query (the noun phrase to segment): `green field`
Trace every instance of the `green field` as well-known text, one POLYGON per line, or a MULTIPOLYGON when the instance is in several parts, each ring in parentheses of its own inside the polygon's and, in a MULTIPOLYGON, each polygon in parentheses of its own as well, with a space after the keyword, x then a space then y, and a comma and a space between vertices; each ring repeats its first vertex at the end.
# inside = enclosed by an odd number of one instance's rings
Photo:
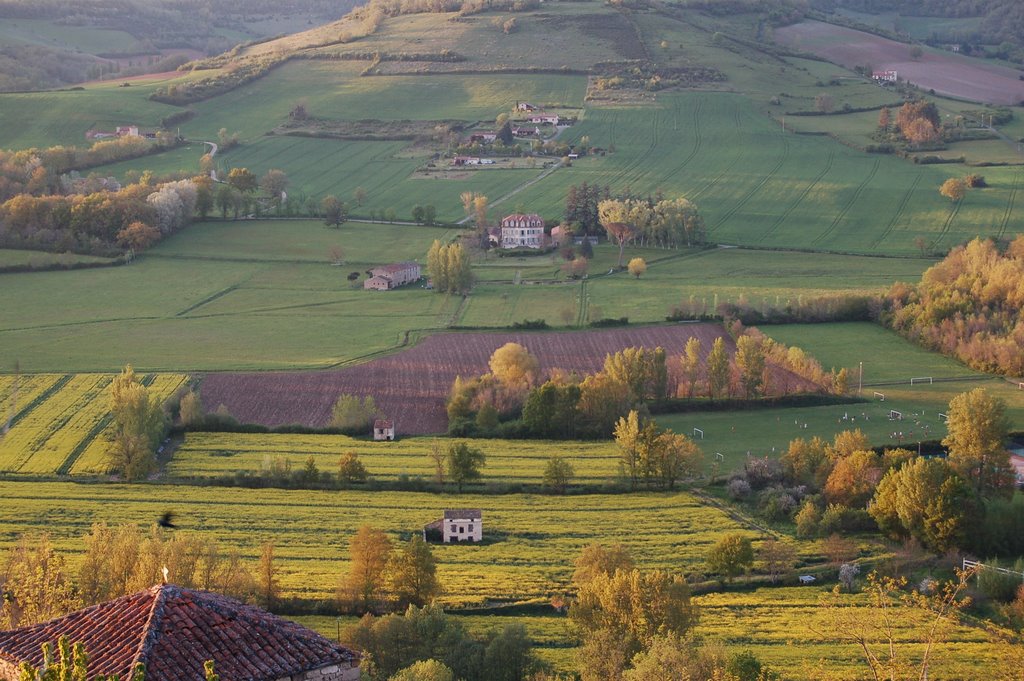
POLYGON ((723 454, 720 470, 725 472, 741 466, 746 456, 778 456, 792 439, 820 437, 830 441, 837 432, 859 428, 865 433, 873 446, 902 446, 914 449, 919 441, 940 439, 946 436, 945 422, 938 414, 946 412, 950 400, 958 394, 980 387, 1005 400, 1014 430, 1024 428, 1024 391, 1000 379, 976 373, 953 360, 923 350, 879 326, 866 323, 763 326, 762 331, 787 345, 800 347, 819 360, 825 368, 850 367, 850 387, 857 394, 860 362, 864 363, 863 392, 864 404, 714 413, 671 414, 656 417, 658 424, 692 436, 696 427, 704 431, 704 438, 698 440, 712 465, 715 452, 723 454), (892 409, 903 414, 903 420, 890 420, 892 409), (926 377, 940 380, 932 383, 916 380, 926 377), (941 379, 961 379, 946 382, 941 379))
MULTIPOLYGON (((715 593, 694 597, 700 609, 700 620, 694 632, 705 641, 722 643, 730 653, 749 651, 787 678, 811 678, 819 664, 840 679, 860 679, 863 668, 861 651, 853 645, 835 643, 831 636, 833 628, 819 604, 829 598, 830 587, 798 587, 762 588, 742 593, 715 593)), ((576 649, 565 616, 554 613, 516 616, 503 615, 499 614, 458 614, 458 621, 474 634, 484 636, 513 622, 525 625, 539 658, 551 663, 557 671, 568 673, 575 670, 573 659, 576 649)), ((1002 668, 1000 661, 1007 649, 999 646, 981 627, 965 624, 953 628, 946 643, 937 646, 930 678, 954 680, 995 673, 1002 668)), ((334 640, 339 630, 356 623, 356 617, 306 617, 292 618, 334 640)), ((902 621, 897 626, 896 640, 902 645, 914 640, 913 622, 902 621)), ((856 612, 864 613, 862 596, 842 595, 839 602, 854 607, 856 612)), ((923 649, 919 646, 911 646, 912 654, 919 655, 923 649)))
MULTIPOLYGON (((0 399, 5 425, 0 441, 0 473, 8 476, 101 475, 109 471, 108 451, 113 437, 109 408, 112 374, 37 374, 25 376, 0 375, 0 399)), ((179 374, 162 374, 141 377, 152 395, 162 402, 171 397, 184 385, 187 377, 179 374)))
MULTIPOLYGON (((336 435, 250 434, 221 433, 187 433, 183 444, 176 449, 167 469, 168 477, 185 479, 230 476, 239 472, 258 473, 278 457, 286 459, 295 471, 301 469, 307 459, 312 457, 320 470, 334 474, 342 453, 356 452, 374 480, 394 481, 402 477, 433 480, 434 468, 428 456, 434 443, 445 449, 450 441, 436 438, 406 438, 390 443, 373 442, 336 435)), ((541 485, 547 461, 556 454, 569 462, 575 469, 574 483, 607 485, 618 480, 620 452, 613 442, 567 442, 480 440, 469 443, 484 452, 487 458, 481 481, 485 483, 518 482, 541 485)))
POLYGON ((176 234, 128 266, 88 270, 3 275, 3 288, 10 297, 0 329, 6 371, 18 360, 27 371, 116 371, 128 361, 142 370, 209 370, 326 367, 397 347, 421 333, 453 325, 500 327, 525 319, 545 318, 551 326, 575 325, 592 318, 628 316, 632 321, 661 322, 675 304, 692 299, 706 302, 709 309, 728 301, 772 306, 828 293, 882 291, 894 278, 915 281, 931 261, 718 249, 698 252, 627 248, 627 257, 642 256, 652 264, 643 279, 636 280, 623 273, 599 277, 618 258, 615 247, 598 246, 588 281, 567 282, 550 256, 480 260, 476 268, 480 283, 465 301, 414 288, 375 294, 350 286, 347 274, 394 260, 423 259, 432 240, 452 238, 454 230, 352 221, 339 230, 327 229, 318 220, 263 220, 202 223, 176 234), (333 248, 341 248, 343 266, 331 266, 333 248), (512 285, 518 271, 521 281, 539 284, 512 285))
POLYGON ((687 493, 556 497, 535 495, 439 495, 399 492, 250 490, 246 489, 186 486, 0 482, 0 493, 7 502, 0 509, 0 548, 11 547, 20 533, 48 531, 56 547, 76 555, 81 549, 80 538, 94 522, 151 524, 165 511, 174 510, 181 531, 202 533, 240 551, 247 560, 258 557, 260 542, 274 540, 282 574, 283 595, 318 600, 332 599, 338 580, 347 568, 347 541, 361 524, 370 523, 396 537, 407 537, 438 517, 445 508, 468 507, 483 509, 485 541, 477 546, 436 546, 439 578, 446 589, 441 601, 449 604, 512 601, 550 596, 566 589, 573 569, 572 561, 583 546, 596 541, 620 541, 625 523, 630 525, 628 541, 640 566, 699 573, 705 552, 723 532, 744 530, 721 510, 705 506, 687 493))
POLYGON ((0 26, 0 44, 15 44, 24 43, 73 52, 84 52, 90 54, 127 53, 139 50, 139 41, 129 33, 118 30, 112 30, 89 26, 59 24, 52 21, 20 18, 12 20, 5 20, 0 26))
POLYGON ((26 265, 33 268, 44 268, 57 265, 62 266, 68 266, 79 263, 101 263, 110 262, 110 259, 100 257, 71 253, 55 253, 40 251, 8 249, 0 249, 0 267, 21 266, 26 265))

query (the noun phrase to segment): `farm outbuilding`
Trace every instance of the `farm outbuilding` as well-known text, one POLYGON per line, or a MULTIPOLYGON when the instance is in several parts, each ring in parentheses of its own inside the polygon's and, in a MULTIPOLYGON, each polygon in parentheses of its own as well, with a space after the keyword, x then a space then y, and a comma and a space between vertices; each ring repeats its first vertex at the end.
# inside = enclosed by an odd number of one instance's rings
POLYGON ((401 262, 373 268, 369 271, 371 276, 364 283, 364 289, 383 290, 389 290, 417 280, 421 278, 421 269, 419 264, 415 262, 401 262))
POLYGON ((211 659, 220 678, 240 681, 359 681, 359 654, 303 626, 216 593, 164 584, 77 611, 60 618, 0 633, 0 680, 15 681, 21 678, 17 668, 22 661, 38 667, 44 663, 41 648, 44 643, 55 645, 61 635, 73 643, 82 642, 89 657, 89 675, 115 675, 128 679, 138 664, 144 664, 146 681, 176 681, 205 678, 204 664, 211 659))
POLYGON ((475 543, 482 541, 483 537, 482 524, 482 511, 478 509, 450 509, 444 511, 443 517, 424 526, 423 535, 425 541, 452 543, 468 542, 475 543))
POLYGON ((395 438, 395 426, 393 420, 381 419, 375 419, 373 426, 373 439, 376 441, 393 441, 395 438))

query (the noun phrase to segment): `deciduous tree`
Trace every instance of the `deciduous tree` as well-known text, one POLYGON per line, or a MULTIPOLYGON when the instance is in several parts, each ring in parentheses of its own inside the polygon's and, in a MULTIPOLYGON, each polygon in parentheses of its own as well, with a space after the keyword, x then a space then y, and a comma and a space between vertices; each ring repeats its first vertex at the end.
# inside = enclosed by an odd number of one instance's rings
POLYGON ((349 549, 350 559, 350 568, 343 582, 341 593, 343 602, 351 605, 360 611, 367 612, 375 607, 382 595, 387 582, 386 573, 392 550, 392 543, 383 531, 368 525, 361 525, 351 540, 349 549))
POLYGON ((717 337, 714 342, 707 359, 707 366, 709 391, 712 398, 724 397, 727 393, 729 384, 729 360, 722 337, 717 337))
POLYGON ((458 494, 462 492, 464 483, 481 478, 481 469, 487 459, 481 450, 470 447, 465 441, 449 444, 447 455, 447 470, 449 479, 457 485, 458 494))
POLYGON ((418 533, 414 533, 410 540, 393 551, 388 561, 387 568, 388 578, 393 596, 403 605, 414 605, 421 606, 431 601, 442 592, 441 586, 436 577, 436 561, 429 546, 418 533))
POLYGON ((939 190, 941 195, 955 202, 962 200, 966 194, 967 186, 965 182, 959 178, 948 178, 941 186, 939 190))
POLYGON ((158 398, 149 394, 147 389, 136 376, 129 364, 111 383, 111 397, 110 408, 113 419, 114 438, 108 454, 111 467, 129 480, 135 480, 146 476, 155 468, 156 462, 154 456, 156 446, 163 434, 166 426, 166 417, 158 398))
POLYGON ((559 456, 555 455, 550 458, 546 465, 543 478, 543 485, 548 489, 558 494, 564 494, 575 474, 574 469, 570 463, 559 456))
POLYGON ((734 577, 750 569, 754 561, 754 553, 751 539, 745 535, 733 533, 723 537, 708 551, 705 560, 709 571, 716 574, 724 575, 727 581, 731 582, 734 577))
POLYGON ((1003 400, 990 394, 983 388, 977 388, 969 392, 959 394, 949 403, 947 423, 948 433, 942 444, 949 448, 949 462, 958 473, 972 484, 977 494, 986 497, 1012 497, 1015 484, 1014 471, 1010 463, 1010 457, 1005 445, 1009 430, 1009 421, 1005 413, 1006 406, 1003 400))

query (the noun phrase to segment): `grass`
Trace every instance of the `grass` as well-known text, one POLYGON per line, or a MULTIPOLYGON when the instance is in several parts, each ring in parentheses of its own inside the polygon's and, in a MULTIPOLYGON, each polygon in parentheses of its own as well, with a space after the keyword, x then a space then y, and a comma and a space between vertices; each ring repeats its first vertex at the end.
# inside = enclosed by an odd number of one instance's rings
POLYGON ((744 529, 720 510, 705 506, 687 493, 557 497, 532 495, 487 496, 392 493, 261 490, 179 486, 0 482, 0 493, 7 502, 0 511, 0 548, 9 548, 21 533, 47 531, 57 548, 77 555, 81 550, 80 538, 94 522, 150 524, 168 509, 174 509, 182 531, 203 533, 255 560, 261 541, 275 541, 284 595, 319 600, 331 600, 338 580, 347 568, 347 542, 359 526, 368 522, 395 537, 408 537, 449 507, 470 507, 483 509, 485 541, 477 546, 440 545, 434 549, 445 594, 441 601, 452 605, 543 598, 566 589, 571 574, 573 557, 591 541, 627 541, 640 566, 687 572, 699 571, 706 551, 722 533, 744 529), (623 525, 632 526, 627 538, 623 536, 623 525))
MULTIPOLYGON (((8 417, 12 418, 13 426, 0 437, 0 473, 11 475, 51 476, 71 472, 78 474, 99 474, 107 471, 106 453, 111 445, 112 434, 109 411, 109 387, 113 376, 106 374, 78 374, 73 376, 39 375, 20 378, 5 376, 0 386, 8 417)), ((187 378, 181 374, 148 377, 150 393, 162 401, 171 397, 187 378)))
POLYGON ((26 265, 33 268, 43 268, 57 265, 64 266, 80 263, 101 263, 110 262, 110 259, 99 257, 73 253, 54 253, 39 251, 8 249, 0 249, 0 267, 19 266, 26 265))
MULTIPOLYGON (((827 612, 819 605, 830 598, 830 587, 784 587, 738 592, 713 593, 694 597, 701 614, 694 633, 707 642, 722 643, 730 655, 748 651, 786 678, 811 678, 820 665, 838 679, 860 679, 864 668, 860 650, 854 646, 836 643, 830 634, 834 630, 827 612)), ((474 635, 485 637, 509 624, 524 624, 538 657, 553 665, 555 671, 570 673, 575 671, 576 644, 570 632, 567 617, 552 613, 521 615, 450 613, 474 635)), ((1001 656, 1008 652, 981 628, 967 623, 953 627, 943 643, 937 645, 929 678, 950 680, 997 673, 1001 668, 1001 656)), ((358 621, 355 617, 306 616, 290 618, 332 639, 358 621)), ((896 640, 901 654, 920 655, 922 647, 913 643, 918 622, 903 620, 896 625, 896 640)), ((862 596, 843 594, 837 602, 862 616, 868 613, 862 596)))
POLYGON ((792 439, 818 436, 830 441, 838 431, 860 428, 874 446, 903 446, 913 449, 920 440, 940 439, 946 435, 945 421, 938 414, 946 412, 950 400, 958 394, 980 386, 1007 402, 1007 413, 1015 429, 1024 428, 1024 393, 1011 384, 992 377, 980 375, 954 361, 921 349, 880 327, 866 323, 766 326, 761 329, 770 336, 787 344, 801 347, 828 367, 851 367, 850 384, 855 394, 857 389, 859 362, 864 361, 864 397, 870 401, 865 404, 721 413, 678 414, 657 416, 658 424, 692 436, 694 427, 704 430, 704 438, 698 440, 712 465, 714 452, 721 453, 724 459, 718 470, 725 472, 741 466, 746 456, 778 456, 792 439), (928 376, 938 379, 963 378, 953 382, 910 384, 910 378, 928 376), (903 421, 890 421, 890 409, 903 413, 903 421), (882 401, 875 391, 885 396, 882 401))
MULTIPOLYGON (((308 457, 312 457, 320 470, 334 474, 342 452, 356 452, 372 477, 377 480, 393 481, 403 477, 433 480, 434 468, 428 456, 434 443, 445 449, 451 441, 432 438, 406 438, 390 443, 374 442, 337 435, 250 434, 219 433, 188 433, 182 445, 177 448, 167 470, 169 477, 185 479, 229 476, 239 472, 257 473, 278 457, 288 460, 293 470, 301 469, 308 457)), ((556 451, 574 467, 576 484, 608 484, 618 479, 620 454, 613 442, 569 442, 474 440, 468 443, 487 455, 481 482, 542 484, 545 465, 556 451)))
POLYGON ((6 19, 0 27, 0 43, 12 44, 25 43, 55 49, 93 54, 124 53, 138 51, 140 46, 137 40, 127 32, 80 25, 71 26, 58 24, 52 21, 19 18, 15 20, 6 19))

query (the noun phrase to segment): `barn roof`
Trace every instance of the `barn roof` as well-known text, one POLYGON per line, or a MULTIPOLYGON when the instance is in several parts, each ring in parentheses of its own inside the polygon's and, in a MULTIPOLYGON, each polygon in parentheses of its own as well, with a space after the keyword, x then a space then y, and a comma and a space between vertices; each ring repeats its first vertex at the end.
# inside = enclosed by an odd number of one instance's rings
POLYGON ((47 622, 0 633, 0 659, 16 665, 25 660, 38 667, 42 662, 41 644, 54 643, 63 634, 72 642, 82 642, 90 658, 89 674, 116 674, 128 679, 136 663, 145 663, 147 681, 175 681, 204 678, 203 663, 212 659, 220 677, 234 681, 268 681, 332 665, 346 665, 358 661, 358 654, 333 642, 300 625, 218 594, 164 584, 75 612, 47 622))
POLYGON ((390 429, 394 427, 394 423, 393 420, 383 419, 376 419, 374 422, 374 429, 390 429))

